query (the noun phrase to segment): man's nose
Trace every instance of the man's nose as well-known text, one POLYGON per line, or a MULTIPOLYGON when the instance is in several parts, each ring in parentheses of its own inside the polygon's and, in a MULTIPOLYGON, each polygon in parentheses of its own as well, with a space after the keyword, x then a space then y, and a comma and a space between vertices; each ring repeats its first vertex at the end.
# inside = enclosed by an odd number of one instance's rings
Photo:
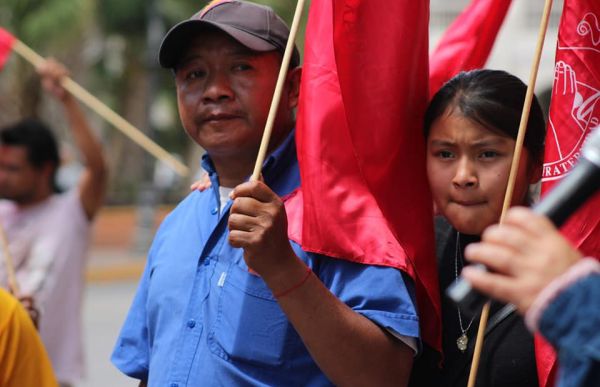
POLYGON ((229 77, 227 75, 220 72, 215 72, 208 75, 206 80, 205 89, 203 95, 203 101, 206 103, 211 103, 220 102, 228 100, 233 99, 234 95, 231 85, 229 77))
POLYGON ((475 188, 478 184, 477 172, 473 162, 467 158, 463 156, 458 162, 457 168, 452 182, 455 187, 460 188, 475 188))

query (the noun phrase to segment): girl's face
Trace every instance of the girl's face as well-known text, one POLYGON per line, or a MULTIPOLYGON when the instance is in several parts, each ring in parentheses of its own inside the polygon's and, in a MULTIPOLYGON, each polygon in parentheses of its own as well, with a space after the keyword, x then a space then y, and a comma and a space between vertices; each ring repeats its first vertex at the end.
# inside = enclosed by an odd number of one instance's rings
MULTIPOLYGON (((509 137, 500 135, 450 109, 433 123, 427 141, 427 170, 429 182, 438 213, 444 216, 459 232, 472 235, 480 235, 487 226, 498 222, 501 213, 516 141, 509 137)), ((527 205, 528 186, 538 180, 540 167, 534 168, 527 151, 523 148, 512 200, 512 205, 527 205)))

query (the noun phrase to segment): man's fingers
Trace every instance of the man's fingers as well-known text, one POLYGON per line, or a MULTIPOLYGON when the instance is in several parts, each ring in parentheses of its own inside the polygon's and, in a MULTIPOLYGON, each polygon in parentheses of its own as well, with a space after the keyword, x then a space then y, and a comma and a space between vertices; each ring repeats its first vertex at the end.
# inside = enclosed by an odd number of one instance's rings
POLYGON ((230 245, 236 248, 245 248, 253 246, 255 244, 256 236, 254 232, 239 230, 235 229, 230 231, 228 238, 230 245))
POLYGON ((231 232, 235 230, 238 231, 250 232, 257 228, 256 219, 253 217, 237 213, 230 215, 228 221, 228 226, 231 232))
POLYGON ((245 215, 253 217, 259 216, 261 212, 262 207, 264 203, 261 202, 251 197, 238 197, 233 200, 233 202, 230 210, 230 214, 238 214, 245 215))
POLYGON ((233 199, 240 197, 250 197, 255 199, 261 202, 266 203, 276 200, 278 197, 266 184, 260 181, 253 181, 249 182, 243 183, 235 187, 231 195, 233 199))

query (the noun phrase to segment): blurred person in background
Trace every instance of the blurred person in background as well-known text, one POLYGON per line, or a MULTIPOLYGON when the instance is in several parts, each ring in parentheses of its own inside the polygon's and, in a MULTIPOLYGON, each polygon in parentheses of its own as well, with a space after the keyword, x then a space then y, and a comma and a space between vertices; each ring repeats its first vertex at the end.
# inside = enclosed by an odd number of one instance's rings
MULTIPOLYGON (((40 312, 39 326, 40 334, 49 354, 55 373, 62 387, 71 385, 82 377, 84 368, 81 319, 81 311, 84 288, 84 272, 90 240, 92 221, 102 205, 106 189, 107 169, 100 143, 94 135, 78 103, 61 85, 61 81, 67 74, 66 68, 54 60, 50 59, 37 69, 44 89, 61 103, 69 123, 70 132, 85 164, 85 169, 76 188, 63 193, 57 191, 56 175, 60 162, 57 142, 51 130, 43 123, 30 118, 0 130, 0 221, 6 230, 17 279, 23 297, 32 299, 40 312)), ((6 286, 6 268, 0 264, 0 278, 6 286)))

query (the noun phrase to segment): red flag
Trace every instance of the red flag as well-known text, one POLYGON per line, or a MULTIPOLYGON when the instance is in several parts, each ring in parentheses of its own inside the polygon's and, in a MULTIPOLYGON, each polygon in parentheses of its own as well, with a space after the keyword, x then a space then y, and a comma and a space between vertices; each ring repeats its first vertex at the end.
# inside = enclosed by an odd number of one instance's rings
POLYGON ((470 4, 452 24, 445 33, 430 58, 430 95, 432 96, 440 89, 443 84, 460 72, 484 67, 495 42, 497 35, 513 0, 473 0, 470 4))
MULTIPOLYGON (((596 0, 566 0, 560 25, 557 48, 554 85, 546 143, 544 168, 543 172, 542 195, 548 191, 567 174, 580 155, 580 149, 585 139, 600 123, 600 3, 596 0)), ((600 196, 597 195, 578 211, 571 218, 561 229, 564 235, 586 255, 600 257, 600 196)), ((551 349, 549 345, 544 343, 540 348, 541 356, 545 356, 546 361, 538 361, 538 371, 541 383, 545 376, 555 365, 555 356, 547 356, 551 349)))
POLYGON ((425 167, 425 143, 422 133, 422 120, 428 97, 428 2, 409 0, 380 1, 368 0, 312 0, 306 35, 304 64, 298 120, 297 142, 302 184, 302 191, 287 201, 291 238, 301 244, 305 250, 362 263, 396 267, 410 274, 415 281, 422 334, 425 341, 435 348, 441 348, 438 280, 433 245, 432 208, 425 167))
POLYGON ((4 29, 0 27, 0 70, 2 69, 10 54, 15 40, 14 36, 4 29))

